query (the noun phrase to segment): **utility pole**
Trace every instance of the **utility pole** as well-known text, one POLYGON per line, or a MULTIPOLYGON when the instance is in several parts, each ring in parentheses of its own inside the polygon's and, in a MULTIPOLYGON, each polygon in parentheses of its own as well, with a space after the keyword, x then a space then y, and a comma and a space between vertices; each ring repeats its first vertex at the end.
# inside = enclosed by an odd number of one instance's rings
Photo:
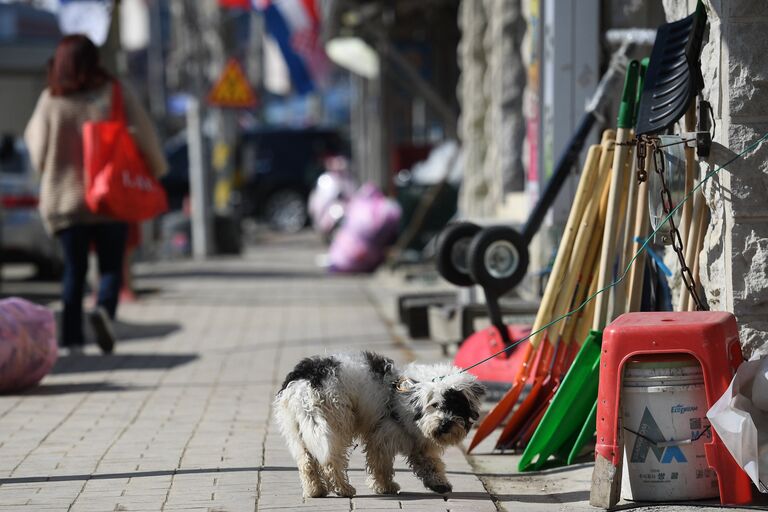
POLYGON ((187 106, 187 135, 191 205, 191 220, 192 252, 194 257, 198 259, 204 259, 213 254, 211 196, 204 152, 200 101, 195 97, 190 96, 187 106))
POLYGON ((187 137, 191 210, 192 253, 195 258, 203 260, 214 253, 212 197, 210 185, 211 181, 203 136, 203 117, 202 100, 207 82, 205 74, 210 52, 205 44, 211 41, 209 32, 210 26, 206 10, 206 6, 195 1, 180 1, 174 5, 177 23, 176 27, 180 36, 176 38, 176 44, 184 46, 177 58, 188 67, 177 79, 183 80, 189 75, 189 82, 184 87, 189 91, 187 103, 187 137))

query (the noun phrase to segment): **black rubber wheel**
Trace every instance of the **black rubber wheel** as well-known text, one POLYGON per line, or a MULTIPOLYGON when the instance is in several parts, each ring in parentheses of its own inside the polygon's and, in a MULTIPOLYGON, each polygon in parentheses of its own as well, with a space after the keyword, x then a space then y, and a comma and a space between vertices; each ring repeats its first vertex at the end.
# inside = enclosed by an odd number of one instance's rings
POLYGON ((468 259, 469 273, 474 281, 485 289, 494 293, 499 296, 507 292, 521 282, 526 273, 529 262, 528 248, 521 234, 511 228, 503 226, 494 226, 483 229, 472 239, 468 251, 468 259))
POLYGON ((482 229, 478 226, 468 222, 459 222, 447 225, 438 236, 436 242, 436 255, 437 269, 441 276, 449 282, 455 285, 465 287, 475 285, 469 273, 467 251, 472 238, 482 229))

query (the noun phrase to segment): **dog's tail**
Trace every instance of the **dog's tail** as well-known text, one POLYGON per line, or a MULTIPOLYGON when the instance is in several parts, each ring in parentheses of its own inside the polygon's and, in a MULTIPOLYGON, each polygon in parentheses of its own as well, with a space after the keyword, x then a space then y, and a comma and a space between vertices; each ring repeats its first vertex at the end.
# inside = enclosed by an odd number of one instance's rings
POLYGON ((294 395, 292 399, 280 393, 275 401, 276 409, 276 419, 294 457, 298 460, 302 452, 306 451, 316 459, 319 464, 324 465, 329 462, 331 451, 329 440, 334 435, 326 419, 323 415, 318 398, 304 389, 302 393, 297 390, 290 390, 294 395), (297 395, 305 394, 297 399, 297 395))
POLYGON ((312 411, 302 411, 296 418, 302 440, 307 450, 318 462, 321 466, 325 465, 329 462, 331 451, 329 440, 334 436, 325 417, 316 410, 312 411))

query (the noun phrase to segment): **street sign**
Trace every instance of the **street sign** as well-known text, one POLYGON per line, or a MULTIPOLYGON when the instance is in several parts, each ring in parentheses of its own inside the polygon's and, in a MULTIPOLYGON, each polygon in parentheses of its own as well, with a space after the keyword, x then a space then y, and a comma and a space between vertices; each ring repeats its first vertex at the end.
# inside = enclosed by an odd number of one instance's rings
POLYGON ((236 108, 249 108, 255 106, 257 102, 256 96, 247 79, 240 65, 236 59, 231 58, 227 63, 223 70, 221 75, 211 90, 208 96, 208 102, 212 105, 223 107, 236 108))

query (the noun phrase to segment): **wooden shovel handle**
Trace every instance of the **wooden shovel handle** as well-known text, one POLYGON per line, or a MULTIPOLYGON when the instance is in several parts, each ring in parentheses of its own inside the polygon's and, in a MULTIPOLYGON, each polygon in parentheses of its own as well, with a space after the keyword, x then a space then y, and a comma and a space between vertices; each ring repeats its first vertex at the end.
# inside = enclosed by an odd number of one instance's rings
MULTIPOLYGON (((574 297, 579 277, 583 278, 582 287, 586 289, 593 270, 595 257, 599 252, 602 235, 602 229, 600 210, 602 194, 594 194, 584 212, 570 258, 568 271, 561 285, 557 301, 552 313, 552 318, 556 318, 567 313, 570 309, 574 302, 574 297), (594 235, 600 230, 599 237, 594 235)), ((610 175, 608 168, 599 169, 596 191, 602 191, 608 183, 610 175)), ((565 328, 561 323, 549 327, 548 334, 550 340, 559 339, 565 328)), ((612 139, 602 143, 603 151, 608 151, 613 143, 612 139)), ((571 335, 562 337, 565 343, 570 343, 571 335)), ((578 305, 584 300, 576 298, 578 305)))
MULTIPOLYGON (((630 139, 631 129, 619 129, 617 133, 616 145, 611 174, 611 186, 609 196, 606 222, 604 228, 599 272, 598 289, 604 289, 612 282, 614 262, 616 254, 616 245, 617 233, 620 223, 623 218, 622 204, 625 204, 627 175, 626 162, 630 147, 624 144, 630 139)), ((594 329, 601 330, 607 322, 609 314, 608 307, 608 293, 602 293, 596 297, 596 311, 594 329)))
MULTIPOLYGON (((594 190, 594 185, 598 175, 598 167, 601 149, 600 145, 593 145, 589 149, 582 174, 574 200, 558 250, 533 327, 534 332, 541 329, 552 318, 551 314, 559 292, 560 284, 567 270, 570 255, 577 233, 577 228, 585 209, 594 190)), ((538 347, 544 338, 544 331, 532 335, 530 343, 534 348, 538 347)))

